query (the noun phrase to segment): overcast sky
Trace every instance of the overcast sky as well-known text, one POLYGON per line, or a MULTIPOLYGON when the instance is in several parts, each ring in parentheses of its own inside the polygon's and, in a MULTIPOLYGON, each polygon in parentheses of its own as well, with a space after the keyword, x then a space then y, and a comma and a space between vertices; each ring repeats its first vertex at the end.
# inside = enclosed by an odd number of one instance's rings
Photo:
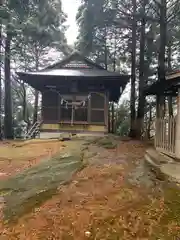
POLYGON ((80 0, 62 0, 62 4, 64 12, 68 15, 68 19, 67 23, 69 27, 69 28, 66 34, 67 38, 69 44, 73 44, 75 42, 77 35, 78 29, 76 23, 76 15, 80 2, 80 0))

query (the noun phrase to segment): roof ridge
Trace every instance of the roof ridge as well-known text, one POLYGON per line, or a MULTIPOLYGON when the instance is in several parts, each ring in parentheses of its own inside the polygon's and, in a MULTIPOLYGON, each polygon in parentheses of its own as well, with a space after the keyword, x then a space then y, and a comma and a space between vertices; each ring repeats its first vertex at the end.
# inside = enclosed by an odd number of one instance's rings
POLYGON ((104 70, 109 71, 107 70, 102 66, 96 63, 87 57, 83 55, 80 51, 76 50, 74 50, 70 55, 59 61, 54 63, 55 64, 50 65, 45 68, 39 71, 43 71, 41 72, 48 70, 48 69, 52 69, 59 65, 61 69, 62 64, 63 65, 64 65, 70 61, 72 60, 70 59, 77 55, 81 58, 87 63, 96 67, 99 69, 100 69, 104 70))

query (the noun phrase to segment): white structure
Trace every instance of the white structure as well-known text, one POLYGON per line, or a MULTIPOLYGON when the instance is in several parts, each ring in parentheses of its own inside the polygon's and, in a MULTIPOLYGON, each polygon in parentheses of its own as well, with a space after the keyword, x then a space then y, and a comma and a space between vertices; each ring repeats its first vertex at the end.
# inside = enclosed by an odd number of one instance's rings
POLYGON ((180 159, 180 100, 179 102, 180 96, 180 71, 172 73, 166 76, 166 81, 161 82, 159 81, 156 82, 149 87, 147 88, 146 93, 148 95, 158 95, 167 97, 168 96, 176 97, 177 113, 175 116, 167 116, 167 114, 166 113, 164 117, 158 118, 159 117, 156 118, 155 137, 155 147, 158 151, 177 159, 180 159))

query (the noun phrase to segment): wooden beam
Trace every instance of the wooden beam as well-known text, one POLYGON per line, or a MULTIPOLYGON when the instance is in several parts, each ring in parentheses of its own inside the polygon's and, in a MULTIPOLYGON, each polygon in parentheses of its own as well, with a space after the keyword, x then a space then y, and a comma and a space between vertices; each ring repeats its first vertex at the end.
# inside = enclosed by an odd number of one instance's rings
POLYGON ((91 122, 91 97, 88 101, 88 120, 87 118, 89 125, 91 122))
POLYGON ((57 105, 58 109, 58 119, 60 123, 61 120, 61 98, 59 94, 58 97, 58 107, 57 105))

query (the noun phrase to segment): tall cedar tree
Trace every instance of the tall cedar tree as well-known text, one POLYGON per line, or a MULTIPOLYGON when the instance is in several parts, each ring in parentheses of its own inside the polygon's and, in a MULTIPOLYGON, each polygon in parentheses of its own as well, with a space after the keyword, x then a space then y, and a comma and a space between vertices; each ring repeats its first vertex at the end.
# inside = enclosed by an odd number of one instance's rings
MULTIPOLYGON (((12 52, 12 48, 14 53, 14 49, 20 50, 22 53, 21 45, 31 46, 31 47, 38 43, 39 51, 49 47, 55 47, 62 50, 62 52, 67 54, 68 50, 66 40, 64 34, 65 29, 64 24, 66 16, 64 14, 61 9, 61 2, 56 0, 47 0, 43 1, 29 0, 10 0, 6 2, 6 19, 3 23, 6 35, 5 36, 5 55, 4 60, 5 92, 5 97, 4 108, 5 112, 4 125, 4 129, 5 137, 9 139, 13 138, 13 127, 12 104, 12 86, 11 77, 12 79, 11 70, 11 60, 14 55, 12 52)), ((38 119, 37 118, 38 95, 36 93, 35 101, 34 120, 38 119)), ((33 52, 32 48, 30 52, 33 52)), ((18 60, 16 58, 16 63, 18 60)), ((28 55, 30 54, 26 53, 28 55)))
POLYGON ((145 17, 146 11, 146 7, 148 0, 143 0, 141 10, 142 8, 142 17, 140 23, 141 23, 140 30, 140 52, 139 71, 139 92, 138 107, 136 125, 137 123, 137 137, 140 138, 141 138, 143 130, 144 120, 145 101, 144 89, 145 85, 145 44, 146 36, 145 32, 146 24, 146 15, 145 17))
POLYGON ((132 30, 132 38, 131 55, 131 97, 130 101, 131 117, 130 135, 130 137, 136 137, 136 117, 135 102, 136 98, 135 93, 136 75, 136 40, 137 22, 136 18, 137 4, 136 0, 132 0, 133 10, 132 30))
MULTIPOLYGON (((2 128, 2 20, 0 17, 0 139, 1 141, 3 137, 2 128)), ((0 8, 2 8, 3 2, 3 0, 0 0, 0 8)))
POLYGON ((10 26, 10 15, 9 18, 9 22, 7 25, 6 29, 5 48, 5 59, 4 66, 5 84, 5 100, 4 107, 5 111, 4 124, 4 134, 6 139, 13 139, 14 136, 13 131, 12 112, 12 104, 11 85, 11 79, 10 68, 11 50, 11 46, 12 34, 10 26))

